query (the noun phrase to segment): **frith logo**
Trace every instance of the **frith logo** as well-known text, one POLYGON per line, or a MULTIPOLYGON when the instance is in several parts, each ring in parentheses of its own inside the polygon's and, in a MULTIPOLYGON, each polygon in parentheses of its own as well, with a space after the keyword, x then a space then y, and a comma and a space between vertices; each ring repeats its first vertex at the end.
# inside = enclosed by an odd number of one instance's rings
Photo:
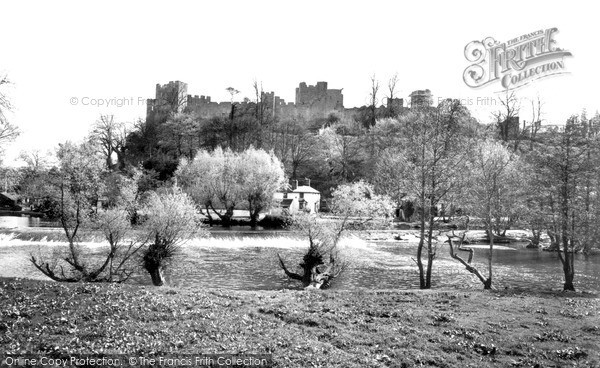
POLYGON ((554 37, 558 31, 557 27, 544 30, 540 30, 515 38, 503 43, 497 41, 491 37, 486 38, 482 41, 473 41, 466 45, 464 52, 467 60, 472 63, 464 70, 463 77, 466 84, 474 89, 499 81, 504 89, 512 89, 521 87, 537 79, 553 75, 566 73, 565 68, 564 57, 572 56, 570 52, 556 47, 554 37))

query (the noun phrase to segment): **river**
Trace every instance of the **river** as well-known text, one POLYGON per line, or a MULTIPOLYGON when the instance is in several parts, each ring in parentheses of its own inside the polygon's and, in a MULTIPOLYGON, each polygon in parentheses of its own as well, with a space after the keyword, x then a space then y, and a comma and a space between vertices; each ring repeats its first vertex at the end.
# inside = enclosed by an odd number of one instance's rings
MULTIPOLYGON (((239 289, 244 290, 275 290, 298 287, 297 282, 288 280, 279 266, 277 254, 281 255, 291 269, 299 263, 307 246, 307 242, 284 232, 279 232, 270 235, 242 233, 234 236, 219 234, 207 239, 193 240, 182 246, 177 259, 170 264, 165 274, 168 285, 179 287, 239 289)), ((418 275, 416 265, 412 259, 416 253, 416 244, 403 242, 368 242, 351 235, 342 242, 341 253, 348 266, 344 273, 331 286, 338 289, 368 288, 373 289, 418 289, 418 275)), ((494 252, 494 285, 498 288, 562 289, 562 270, 557 253, 524 248, 522 244, 509 246, 498 246, 494 252)), ((46 279, 29 261, 31 254, 51 258, 59 255, 66 250, 66 244, 49 241, 31 242, 13 239, 10 234, 0 234, 0 276, 39 279, 46 279)), ((448 255, 448 244, 438 246, 438 255, 434 263, 432 282, 434 288, 450 288, 481 289, 481 283, 448 255)), ((600 255, 586 256, 577 254, 575 264, 576 270, 575 285, 578 290, 600 292, 600 255)), ((487 255, 486 245, 476 247, 474 262, 486 274, 485 264, 487 255)), ((106 250, 105 245, 86 244, 86 253, 98 256, 106 250)), ((149 275, 141 273, 129 282, 144 284, 150 284, 149 275)))

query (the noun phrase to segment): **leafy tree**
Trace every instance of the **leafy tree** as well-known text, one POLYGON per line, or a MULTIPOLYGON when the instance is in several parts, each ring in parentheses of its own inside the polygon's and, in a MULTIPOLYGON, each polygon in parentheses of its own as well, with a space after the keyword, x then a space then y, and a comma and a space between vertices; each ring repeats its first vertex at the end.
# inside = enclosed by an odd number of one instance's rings
POLYGON ((435 225, 436 207, 444 201, 449 201, 461 183, 463 167, 467 157, 466 142, 471 133, 469 129, 472 121, 467 109, 457 101, 445 100, 435 108, 425 107, 416 109, 402 118, 404 140, 401 147, 390 150, 390 155, 397 155, 395 174, 390 171, 389 179, 398 182, 399 188, 404 188, 408 196, 414 198, 417 205, 420 222, 420 240, 418 245, 416 262, 419 270, 420 287, 424 289, 431 287, 431 272, 437 249, 433 242, 433 234, 435 225), (423 254, 426 250, 426 264, 423 263, 423 254))
POLYGON ((52 195, 52 187, 49 182, 50 181, 49 172, 51 162, 50 154, 41 152, 34 149, 33 150, 21 152, 19 157, 26 165, 19 169, 21 173, 18 193, 22 196, 30 200, 30 202, 37 211, 39 206, 44 202, 51 199, 52 195))
MULTIPOLYGON (((466 167, 469 177, 464 183, 461 204, 461 208, 471 215, 482 218, 489 238, 488 265, 488 274, 485 278, 467 267, 468 270, 476 274, 486 289, 492 289, 492 259, 495 234, 504 236, 507 229, 524 210, 523 193, 519 191, 523 178, 520 174, 518 159, 502 143, 491 140, 483 140, 478 142, 466 167)), ((451 246, 451 254, 454 258, 458 259, 452 252, 451 246)))
POLYGON ((575 290, 574 284, 575 268, 573 253, 581 246, 582 236, 589 220, 585 210, 586 206, 585 183, 588 176, 593 173, 597 175, 596 167, 592 162, 597 162, 598 152, 598 140, 589 136, 589 126, 585 124, 575 115, 567 120, 563 130, 556 130, 550 133, 544 147, 533 154, 536 182, 538 190, 544 194, 545 200, 543 204, 546 214, 546 224, 553 248, 558 250, 559 257, 563 267, 564 279, 564 290, 575 290))
POLYGON ((106 266, 94 267, 86 263, 82 256, 82 252, 78 244, 78 233, 90 219, 93 213, 102 189, 101 187, 102 159, 98 156, 96 147, 88 143, 78 145, 68 142, 60 145, 57 156, 59 161, 59 166, 51 171, 51 181, 54 188, 54 199, 59 204, 58 217, 67 239, 69 246, 68 254, 63 258, 69 269, 65 272, 64 265, 36 259, 32 254, 31 260, 35 267, 53 280, 74 282, 79 281, 96 281, 106 266))
POLYGON ((128 280, 134 273, 136 269, 134 261, 145 244, 135 241, 132 236, 131 214, 126 206, 121 205, 107 209, 100 209, 93 219, 93 227, 101 231, 105 239, 109 244, 109 251, 101 268, 104 273, 103 279, 98 279, 94 281, 116 282, 119 283, 128 280))
POLYGON ((342 184, 332 191, 332 202, 331 209, 333 214, 337 214, 345 216, 360 217, 364 223, 387 218, 392 214, 393 208, 393 202, 388 196, 376 194, 372 184, 367 183, 361 180, 357 182, 348 184, 342 184))
POLYGON ((151 192, 140 211, 146 218, 142 225, 144 230, 145 238, 149 245, 143 252, 143 265, 150 275, 155 286, 160 286, 164 284, 163 271, 175 256, 183 243, 194 236, 204 236, 208 234, 200 222, 201 218, 191 198, 177 188, 160 192, 151 192))
POLYGON ((319 137, 321 145, 324 149, 323 154, 323 159, 332 181, 339 183, 344 183, 351 182, 360 178, 364 157, 358 133, 355 128, 351 123, 347 121, 325 129, 319 137))
POLYGON ((229 226, 235 208, 243 202, 247 202, 251 222, 251 226, 255 227, 260 212, 266 210, 272 204, 273 194, 285 184, 285 177, 282 164, 273 153, 268 153, 263 150, 250 148, 238 154, 229 150, 224 151, 220 148, 212 152, 199 151, 193 161, 182 160, 176 175, 179 183, 185 192, 189 194, 199 206, 204 207, 211 223, 210 209, 219 216, 224 226, 229 226), (225 212, 217 211, 215 205, 225 209, 225 212))
POLYGON ((220 218, 224 226, 230 226, 234 211, 237 205, 246 199, 243 192, 243 184, 245 172, 239 155, 230 150, 225 150, 218 148, 211 152, 199 151, 193 161, 182 161, 176 175, 183 189, 187 193, 195 200, 197 204, 211 210, 220 218), (217 211, 216 206, 225 210, 217 211))
POLYGON ((273 202, 273 196, 275 192, 283 187, 286 183, 283 167, 280 161, 272 152, 268 153, 263 150, 251 148, 243 152, 239 156, 239 163, 243 172, 241 186, 241 191, 247 202, 250 215, 251 226, 256 227, 260 212, 269 208, 273 202))

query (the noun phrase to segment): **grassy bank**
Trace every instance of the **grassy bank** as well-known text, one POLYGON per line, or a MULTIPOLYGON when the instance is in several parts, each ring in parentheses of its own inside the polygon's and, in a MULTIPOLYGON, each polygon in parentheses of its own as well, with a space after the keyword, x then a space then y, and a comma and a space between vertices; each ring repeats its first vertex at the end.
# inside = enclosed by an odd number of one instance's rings
POLYGON ((62 284, 26 280, 0 279, 0 351, 10 353, 30 352, 47 354, 74 353, 125 353, 143 355, 166 353, 272 353, 277 367, 400 367, 423 366, 451 367, 466 366, 558 367, 569 366, 600 366, 600 301, 595 295, 567 293, 452 291, 277 291, 249 292, 141 287, 132 285, 62 284))

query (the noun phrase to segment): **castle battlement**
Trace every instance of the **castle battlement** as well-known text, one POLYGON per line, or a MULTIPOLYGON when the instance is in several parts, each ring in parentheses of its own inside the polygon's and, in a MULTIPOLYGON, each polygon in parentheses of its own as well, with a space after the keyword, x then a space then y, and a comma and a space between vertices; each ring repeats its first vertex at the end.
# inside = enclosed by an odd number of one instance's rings
MULTIPOLYGON (((300 82, 295 91, 295 102, 287 102, 272 91, 268 92, 262 92, 261 99, 266 108, 272 110, 273 116, 288 117, 303 116, 307 118, 316 117, 325 117, 332 113, 340 113, 351 116, 359 112, 360 108, 345 108, 343 104, 343 89, 329 89, 327 81, 319 81, 314 85, 309 85, 305 82, 300 82)), ((170 81, 166 84, 156 84, 156 98, 147 100, 147 116, 157 113, 167 114, 174 112, 193 112, 202 118, 221 117, 228 116, 231 112, 232 105, 231 101, 216 102, 211 100, 211 96, 205 95, 193 95, 187 94, 188 84, 180 81, 170 81)), ((410 95, 411 107, 432 106, 432 95, 429 89, 413 91, 410 95)), ((387 106, 399 111, 404 108, 404 98, 395 98, 387 101, 387 106)), ((247 102, 241 102, 242 106, 247 102)))

